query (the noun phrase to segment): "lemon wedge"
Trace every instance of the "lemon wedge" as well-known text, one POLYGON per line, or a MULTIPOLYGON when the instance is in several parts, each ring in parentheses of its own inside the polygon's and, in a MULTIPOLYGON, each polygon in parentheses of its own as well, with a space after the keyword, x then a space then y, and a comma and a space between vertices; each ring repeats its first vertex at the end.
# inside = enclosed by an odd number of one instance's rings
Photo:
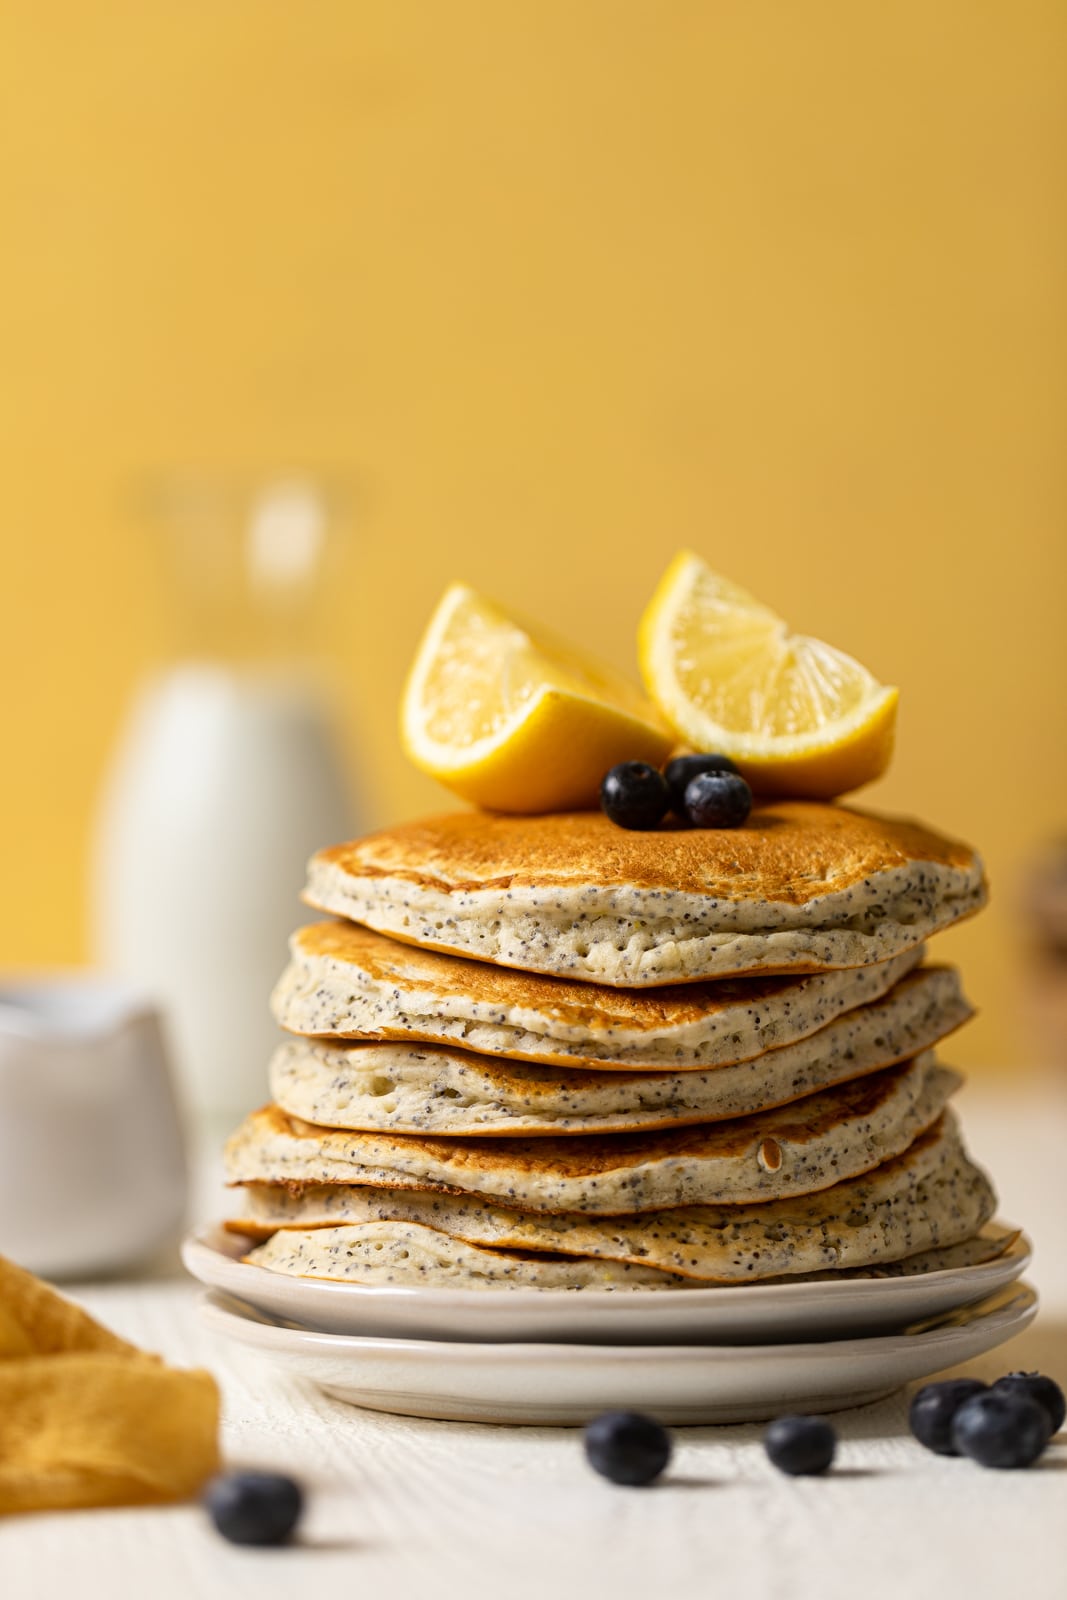
POLYGON ((669 753, 674 741, 640 691, 608 667, 543 630, 513 617, 463 584, 453 584, 445 593, 427 627, 406 685, 401 706, 401 734, 405 750, 414 763, 464 798, 490 810, 527 813, 595 807, 604 773, 621 760, 642 760, 658 766, 669 753))
POLYGON ((732 757, 756 791, 828 799, 870 782, 886 770, 892 751, 898 690, 880 685, 861 663, 820 640, 789 632, 784 621, 737 586, 712 571, 696 555, 683 550, 669 566, 640 622, 638 643, 642 676, 653 700, 676 734, 695 750, 722 753, 732 757))

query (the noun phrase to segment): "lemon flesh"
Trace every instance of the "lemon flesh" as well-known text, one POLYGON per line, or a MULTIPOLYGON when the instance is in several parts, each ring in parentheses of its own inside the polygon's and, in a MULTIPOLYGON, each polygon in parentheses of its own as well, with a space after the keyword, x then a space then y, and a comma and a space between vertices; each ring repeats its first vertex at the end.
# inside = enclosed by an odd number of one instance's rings
POLYGON ((426 630, 405 688, 401 711, 401 737, 411 760, 463 798, 488 809, 524 813, 596 807, 603 774, 619 761, 640 760, 658 766, 674 744, 644 696, 621 675, 551 634, 511 616, 467 586, 455 583, 446 591, 426 630))
POLYGON ((696 555, 682 551, 667 569, 641 621, 638 640, 641 671, 650 696, 678 737, 696 750, 720 752, 733 758, 754 789, 761 793, 829 799, 870 782, 886 770, 892 753, 897 701, 897 689, 882 686, 858 661, 820 640, 790 632, 781 617, 709 568, 696 555))

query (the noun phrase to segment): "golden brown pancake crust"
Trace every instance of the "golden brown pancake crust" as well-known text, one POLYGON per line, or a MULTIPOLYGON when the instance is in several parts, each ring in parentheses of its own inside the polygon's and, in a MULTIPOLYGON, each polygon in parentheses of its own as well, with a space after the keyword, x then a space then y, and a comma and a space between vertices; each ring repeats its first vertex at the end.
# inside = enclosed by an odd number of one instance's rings
MULTIPOLYGON (((479 1072, 506 1091, 519 1081, 523 1094, 531 1101, 557 1102, 561 1093, 602 1087, 605 1074, 576 1067, 517 1062, 503 1055, 494 1056, 445 1045, 427 1045, 411 1039, 410 1049, 432 1051, 435 1056, 452 1057, 458 1064, 476 1063, 479 1072)), ((774 985, 788 984, 788 979, 776 978, 721 981, 706 986, 717 991, 742 990, 746 995, 760 997, 775 992, 774 985)), ((342 1053, 351 1066, 360 1067, 360 1053, 379 1049, 379 1041, 340 1041, 317 1041, 342 1053)), ((632 1082, 635 1088, 650 1081, 668 1080, 677 1075, 669 1068, 654 1068, 643 1071, 621 1071, 610 1076, 617 1081, 632 1082)), ((699 1005, 700 989, 697 985, 679 985, 677 993, 691 1013, 695 1003, 698 1014, 705 1014, 716 994, 703 1006, 699 1005)), ((952 970, 942 965, 929 965, 910 973, 900 980, 900 991, 920 981, 928 974, 940 974, 952 970)), ((922 1047, 927 1049, 963 1024, 974 1013, 968 1005, 966 1014, 954 1018, 922 1047)), ((665 1000, 673 994, 669 989, 632 992, 633 1000, 665 1000)), ((882 1059, 863 1073, 880 1070, 904 1059, 903 1051, 895 1057, 882 1059)), ((605 990, 611 997, 626 997, 626 991, 605 990)), ((591 985, 574 983, 573 988, 589 993, 591 985)), ((545 982, 565 987, 567 981, 546 978, 545 982)), ((863 1015, 862 1007, 848 1014, 858 1019, 863 1015)), ((684 1118, 688 1121, 709 1120, 695 1116, 684 1118)), ((842 1074, 843 1079, 862 1074, 842 1074)), ((644 1009, 639 1005, 635 1010, 640 1015, 644 1009)), ((460 962, 462 958, 440 958, 460 962)), ((674 1017, 684 1014, 675 1010, 674 1017)))
POLYGON ((595 885, 688 893, 735 901, 767 900, 802 905, 823 895, 837 893, 877 873, 924 862, 965 872, 975 866, 973 851, 910 820, 889 818, 841 806, 802 801, 784 801, 756 805, 746 826, 731 830, 690 829, 669 824, 647 833, 622 830, 599 811, 522 816, 460 811, 402 825, 321 851, 316 858, 357 878, 392 877, 444 892, 595 885))
MULTIPOLYGON (((726 978, 631 990, 550 975, 524 972, 405 943, 356 923, 333 921, 307 925, 292 935, 294 952, 307 958, 324 957, 360 968, 378 985, 400 983, 406 993, 461 994, 481 1006, 498 1007, 509 1015, 525 1008, 567 1025, 585 1030, 591 1037, 615 1027, 649 1031, 680 1027, 733 1005, 758 1005, 777 1000, 786 1001, 803 983, 805 973, 726 978)), ((383 1027, 380 1037, 408 1037, 383 1027)))
MULTIPOLYGON (((324 1145, 347 1143, 365 1150, 368 1164, 388 1157, 389 1152, 419 1152, 460 1172, 548 1173, 562 1177, 593 1176, 685 1156, 725 1158, 744 1156, 755 1139, 786 1140, 805 1146, 833 1133, 843 1122, 874 1118, 914 1067, 907 1062, 838 1086, 783 1108, 742 1118, 658 1131, 570 1137, 433 1137, 379 1132, 362 1134, 322 1128, 290 1116, 272 1103, 251 1114, 231 1142, 279 1135, 323 1140, 324 1145)), ((448 1191, 449 1185, 414 1179, 405 1186, 448 1191)), ((302 1185, 289 1183, 290 1191, 302 1185)))

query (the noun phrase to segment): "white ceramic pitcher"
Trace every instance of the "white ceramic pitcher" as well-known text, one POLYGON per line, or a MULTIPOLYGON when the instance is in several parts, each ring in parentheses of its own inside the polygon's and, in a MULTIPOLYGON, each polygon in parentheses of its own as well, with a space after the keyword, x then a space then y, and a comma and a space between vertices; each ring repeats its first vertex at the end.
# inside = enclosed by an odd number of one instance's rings
POLYGON ((95 976, 0 983, 0 1253, 39 1274, 56 1278, 107 1273, 141 1262, 177 1236, 183 1220, 186 1196, 186 1171, 181 1128, 158 1016, 137 989, 95 976))

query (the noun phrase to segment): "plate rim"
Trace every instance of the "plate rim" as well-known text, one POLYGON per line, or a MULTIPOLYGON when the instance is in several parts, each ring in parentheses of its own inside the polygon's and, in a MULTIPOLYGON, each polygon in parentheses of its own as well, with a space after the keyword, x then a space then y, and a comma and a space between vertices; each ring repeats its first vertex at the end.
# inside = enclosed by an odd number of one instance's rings
POLYGON ((985 1299, 946 1315, 946 1323, 931 1329, 790 1343, 644 1345, 541 1341, 422 1340, 378 1335, 341 1334, 287 1326, 221 1292, 223 1298, 234 1300, 233 1307, 217 1304, 221 1291, 207 1290, 200 1295, 196 1308, 203 1322, 229 1337, 272 1353, 347 1356, 369 1355, 422 1356, 453 1366, 485 1358, 499 1365, 518 1365, 531 1360, 598 1365, 609 1359, 635 1365, 650 1361, 676 1360, 692 1365, 708 1359, 729 1363, 791 1359, 828 1353, 841 1360, 887 1355, 894 1350, 931 1350, 952 1343, 977 1322, 991 1329, 1021 1318, 1025 1327, 1037 1313, 1040 1298, 1034 1286, 1018 1279, 985 1299), (260 1337, 243 1339, 225 1330, 234 1323, 257 1332, 260 1337), (961 1325, 956 1319, 962 1314, 969 1319, 961 1325))

